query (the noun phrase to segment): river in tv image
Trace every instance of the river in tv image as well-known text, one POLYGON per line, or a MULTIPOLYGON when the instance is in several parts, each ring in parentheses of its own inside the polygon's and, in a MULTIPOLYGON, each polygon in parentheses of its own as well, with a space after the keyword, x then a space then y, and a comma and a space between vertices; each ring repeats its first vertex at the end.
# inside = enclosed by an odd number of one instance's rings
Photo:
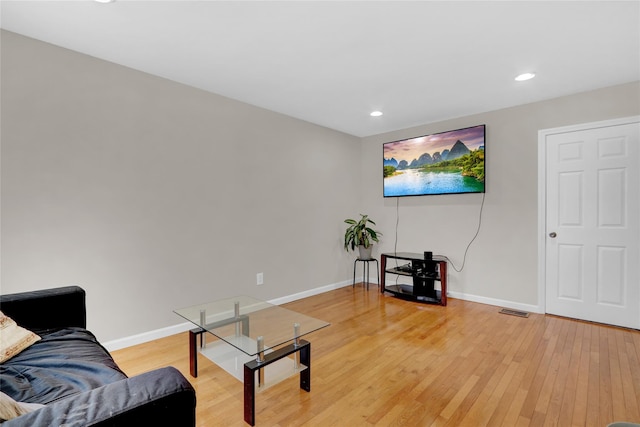
POLYGON ((395 175, 384 178, 384 195, 388 197, 399 196, 431 194, 454 193, 484 192, 484 183, 472 177, 463 176, 461 172, 425 172, 419 169, 405 169, 407 170, 398 171, 395 175))

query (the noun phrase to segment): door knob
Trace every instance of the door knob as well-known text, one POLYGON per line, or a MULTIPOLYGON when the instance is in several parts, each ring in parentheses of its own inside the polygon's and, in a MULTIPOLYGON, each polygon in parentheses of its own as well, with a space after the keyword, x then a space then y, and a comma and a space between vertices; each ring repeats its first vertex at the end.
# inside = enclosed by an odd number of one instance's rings
POLYGON ((557 235, 556 232, 551 232, 550 234, 549 232, 549 237, 554 238, 556 238, 557 235))

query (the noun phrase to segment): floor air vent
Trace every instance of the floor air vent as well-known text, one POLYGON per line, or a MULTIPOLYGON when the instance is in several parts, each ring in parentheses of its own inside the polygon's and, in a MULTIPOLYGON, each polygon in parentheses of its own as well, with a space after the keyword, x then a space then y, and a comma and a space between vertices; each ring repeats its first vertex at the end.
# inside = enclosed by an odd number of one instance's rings
POLYGON ((525 318, 529 317, 529 313, 527 312, 502 308, 499 313, 504 314, 506 314, 525 318))

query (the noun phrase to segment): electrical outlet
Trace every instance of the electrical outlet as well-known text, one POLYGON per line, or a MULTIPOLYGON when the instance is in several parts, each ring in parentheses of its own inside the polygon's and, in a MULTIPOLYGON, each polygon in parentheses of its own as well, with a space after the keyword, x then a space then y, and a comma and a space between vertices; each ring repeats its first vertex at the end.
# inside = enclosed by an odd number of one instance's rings
POLYGON ((257 273, 256 278, 257 281, 257 285, 263 285, 264 281, 263 277, 263 273, 257 273))

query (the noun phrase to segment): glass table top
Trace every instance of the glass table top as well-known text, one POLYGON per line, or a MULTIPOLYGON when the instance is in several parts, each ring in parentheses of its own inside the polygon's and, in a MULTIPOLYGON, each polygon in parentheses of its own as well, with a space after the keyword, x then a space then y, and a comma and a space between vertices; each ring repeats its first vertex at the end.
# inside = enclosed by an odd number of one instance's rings
POLYGON ((174 310, 176 314, 240 350, 246 354, 252 356, 261 352, 257 344, 261 337, 265 350, 272 349, 300 337, 328 326, 327 322, 272 304, 247 296, 238 296, 230 298, 174 310))

